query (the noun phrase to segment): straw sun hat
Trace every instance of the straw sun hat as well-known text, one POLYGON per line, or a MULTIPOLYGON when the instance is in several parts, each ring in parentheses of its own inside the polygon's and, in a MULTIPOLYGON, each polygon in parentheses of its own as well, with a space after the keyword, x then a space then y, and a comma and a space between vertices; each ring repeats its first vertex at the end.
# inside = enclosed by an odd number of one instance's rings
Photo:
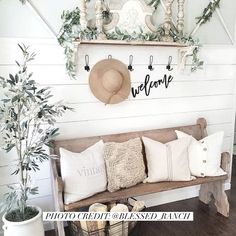
POLYGON ((92 69, 90 74, 89 81, 90 88, 95 97, 106 104, 114 104, 119 103, 128 98, 131 88, 130 74, 125 64, 118 60, 114 59, 104 59, 106 60, 99 61, 92 69))

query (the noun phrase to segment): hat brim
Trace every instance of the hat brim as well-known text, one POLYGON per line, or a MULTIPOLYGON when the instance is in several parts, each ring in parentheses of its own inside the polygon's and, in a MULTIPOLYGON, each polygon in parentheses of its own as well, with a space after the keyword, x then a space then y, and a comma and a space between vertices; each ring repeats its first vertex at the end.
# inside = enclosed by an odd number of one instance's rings
POLYGON ((95 64, 90 73, 89 80, 90 89, 96 98, 106 104, 114 104, 119 103, 127 99, 130 93, 131 87, 130 74, 125 64, 118 60, 114 59, 107 59, 100 61, 96 64, 95 64), (119 91, 118 90, 116 94, 113 94, 105 89, 102 82, 103 74, 107 71, 112 69, 117 71, 122 75, 123 79, 122 85, 119 91))

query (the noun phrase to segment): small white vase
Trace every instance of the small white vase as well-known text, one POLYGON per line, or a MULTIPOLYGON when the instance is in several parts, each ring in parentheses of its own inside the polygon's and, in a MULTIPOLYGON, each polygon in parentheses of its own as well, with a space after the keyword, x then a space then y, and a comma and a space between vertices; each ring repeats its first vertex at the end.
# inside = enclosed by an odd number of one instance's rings
POLYGON ((44 231, 42 217, 42 211, 39 207, 33 206, 31 206, 29 207, 33 207, 37 209, 39 213, 34 217, 31 219, 25 221, 19 222, 15 222, 9 221, 5 218, 6 214, 3 215, 2 219, 4 223, 3 227, 2 227, 4 231, 4 236, 45 236, 44 231))

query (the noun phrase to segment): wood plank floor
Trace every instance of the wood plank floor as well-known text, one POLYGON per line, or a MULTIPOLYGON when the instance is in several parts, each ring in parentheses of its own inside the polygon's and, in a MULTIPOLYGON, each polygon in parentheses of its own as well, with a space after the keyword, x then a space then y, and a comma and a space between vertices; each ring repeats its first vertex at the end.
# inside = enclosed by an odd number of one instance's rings
MULTIPOLYGON (((236 157, 234 157, 234 163, 232 177, 232 181, 231 190, 227 192, 229 198, 230 206, 230 217, 226 218, 217 213, 213 203, 208 206, 202 203, 196 198, 191 199, 172 203, 154 207, 146 209, 149 211, 194 211, 194 222, 139 222, 133 231, 131 236, 236 236, 236 157)), ((46 232, 46 236, 54 236, 54 231, 46 232)))

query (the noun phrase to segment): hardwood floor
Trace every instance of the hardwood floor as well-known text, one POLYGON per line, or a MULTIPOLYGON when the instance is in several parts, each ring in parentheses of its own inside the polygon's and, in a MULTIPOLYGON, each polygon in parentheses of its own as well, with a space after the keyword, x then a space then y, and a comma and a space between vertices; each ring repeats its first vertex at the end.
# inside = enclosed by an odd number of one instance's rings
MULTIPOLYGON (((226 218, 217 213, 213 203, 208 206, 202 203, 196 198, 191 199, 167 204, 155 207, 149 208, 148 207, 147 211, 194 211, 194 222, 139 222, 133 231, 131 236, 236 236, 236 158, 234 162, 232 177, 232 181, 231 190, 227 192, 229 198, 230 206, 230 217, 226 218)), ((54 233, 51 231, 46 233, 46 236, 54 236, 54 233)))
POLYGON ((234 184, 232 190, 228 192, 229 199, 230 203, 230 217, 226 218, 217 213, 215 208, 212 204, 208 206, 202 203, 196 198, 155 207, 147 209, 149 211, 194 211, 194 222, 140 222, 134 230, 131 236, 153 236, 157 235, 170 236, 220 236, 236 236, 236 175, 233 180, 234 184))

